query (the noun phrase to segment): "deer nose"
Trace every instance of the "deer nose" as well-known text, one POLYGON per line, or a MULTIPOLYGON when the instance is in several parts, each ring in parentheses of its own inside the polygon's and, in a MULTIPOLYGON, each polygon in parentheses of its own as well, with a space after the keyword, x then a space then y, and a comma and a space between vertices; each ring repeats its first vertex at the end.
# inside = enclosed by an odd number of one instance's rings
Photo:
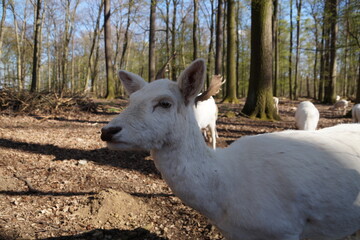
POLYGON ((104 141, 110 141, 108 142, 112 141, 113 136, 122 130, 122 128, 120 127, 105 127, 101 129, 101 140, 104 141))

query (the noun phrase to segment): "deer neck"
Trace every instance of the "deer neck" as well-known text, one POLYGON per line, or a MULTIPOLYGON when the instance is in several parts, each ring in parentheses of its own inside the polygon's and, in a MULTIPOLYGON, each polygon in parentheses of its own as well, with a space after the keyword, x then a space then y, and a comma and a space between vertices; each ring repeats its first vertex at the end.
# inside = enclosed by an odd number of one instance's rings
POLYGON ((180 131, 182 136, 176 142, 168 144, 161 149, 151 151, 156 166, 161 173, 164 179, 175 194, 186 204, 192 207, 211 219, 216 212, 218 203, 215 202, 216 197, 214 197, 216 190, 221 183, 221 179, 219 179, 218 172, 214 150, 207 146, 199 129, 196 122, 195 117, 191 116, 188 120, 189 125, 180 131))

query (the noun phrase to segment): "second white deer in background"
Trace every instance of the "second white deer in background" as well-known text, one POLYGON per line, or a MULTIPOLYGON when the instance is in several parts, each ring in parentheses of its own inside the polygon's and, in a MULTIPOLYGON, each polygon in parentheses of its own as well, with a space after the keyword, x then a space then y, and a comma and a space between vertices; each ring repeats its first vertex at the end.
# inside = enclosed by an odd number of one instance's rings
POLYGON ((295 113, 295 121, 296 125, 299 130, 307 130, 311 131, 316 130, 319 119, 319 112, 317 108, 309 101, 302 101, 298 106, 295 113))
POLYGON ((338 112, 340 109, 341 113, 340 112, 341 116, 344 116, 346 113, 346 109, 348 106, 348 101, 344 99, 337 101, 334 105, 329 108, 330 111, 331 109, 333 116, 334 114, 334 112, 338 112))
POLYGON ((212 96, 218 93, 221 87, 221 85, 225 83, 220 75, 214 75, 209 86, 207 90, 197 96, 195 100, 194 111, 195 117, 198 123, 200 130, 203 130, 204 137, 208 140, 206 133, 207 129, 209 129, 211 134, 211 140, 213 149, 217 148, 216 147, 216 139, 218 136, 216 128, 216 121, 218 117, 218 108, 213 97, 212 96))
POLYGON ((279 98, 277 97, 273 97, 274 107, 276 111, 277 114, 279 114, 279 98))
POLYGON ((195 119, 193 106, 196 97, 202 88, 206 71, 205 60, 196 60, 183 71, 176 82, 165 79, 147 83, 140 76, 121 70, 119 76, 127 92, 131 94, 128 107, 102 129, 101 138, 112 150, 150 150, 156 166, 171 189, 184 203, 202 213, 216 225, 228 240, 297 240, 306 238, 317 239, 339 239, 360 230, 360 124, 347 124, 315 131, 286 131, 252 136, 242 137, 226 148, 215 151, 207 147, 195 119))
POLYGON ((359 103, 355 105, 354 105, 352 109, 352 121, 355 123, 360 123, 360 103, 359 103))

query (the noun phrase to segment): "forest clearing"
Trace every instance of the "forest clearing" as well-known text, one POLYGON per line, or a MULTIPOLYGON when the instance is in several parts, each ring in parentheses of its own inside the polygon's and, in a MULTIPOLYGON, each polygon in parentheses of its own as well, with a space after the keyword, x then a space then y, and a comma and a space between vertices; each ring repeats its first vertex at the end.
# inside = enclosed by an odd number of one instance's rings
MULTIPOLYGON (((160 79, 178 80, 184 78, 183 71, 191 61, 203 62, 202 75, 205 79, 205 85, 198 88, 197 93, 211 89, 214 78, 221 78, 219 88, 210 96, 216 96, 219 115, 217 122, 218 137, 216 144, 218 148, 225 148, 235 140, 245 136, 295 129, 295 108, 302 101, 308 100, 314 103, 320 114, 318 129, 351 122, 350 111, 354 104, 360 103, 360 5, 354 0, 237 1, 123 0, 1 0, 0 41, 0 240, 41 239, 105 240, 110 239, 203 240, 217 240, 224 239, 220 231, 205 218, 176 197, 163 179, 149 153, 144 151, 110 151, 104 142, 126 143, 126 141, 113 141, 113 137, 122 130, 122 126, 103 128, 108 122, 125 109, 130 92, 120 75, 126 70, 150 82, 160 79), (350 101, 345 116, 329 109, 340 100, 350 101), (279 110, 275 105, 278 98, 279 110)), ((346 224, 340 222, 350 214, 343 214, 344 218, 336 216, 336 226, 347 227, 358 220, 357 216, 346 224)), ((326 188, 339 196, 332 198, 327 197, 343 207, 339 200, 349 193, 326 188)), ((234 171, 242 166, 224 172, 229 183, 236 182, 230 176, 243 176, 234 171)), ((353 135, 330 146, 332 152, 340 142, 355 145, 356 141, 346 142, 359 135, 353 135)), ((200 138, 182 137, 193 140, 189 148, 193 148, 201 137, 196 128, 191 129, 200 138)), ((148 130, 155 140, 167 138, 174 129, 169 127, 172 131, 161 137, 148 130)), ((197 193, 199 189, 213 189, 182 186, 186 195, 190 189, 197 193)), ((303 218, 303 226, 315 225, 310 218, 303 218)), ((302 145, 296 145, 297 152, 304 160, 302 145)), ((129 134, 138 140, 146 141, 142 134, 129 134)), ((346 191, 348 186, 359 182, 352 179, 341 189, 346 191)), ((321 151, 323 141, 313 149, 310 153, 321 151)), ((323 189, 322 183, 333 182, 324 177, 322 182, 314 181, 323 189)), ((187 152, 182 149, 174 154, 175 158, 187 152)), ((236 220, 227 222, 239 222, 237 212, 231 212, 236 220)), ((224 195, 218 194, 218 202, 224 202, 224 195)), ((266 205, 273 210, 268 198, 264 198, 266 205)), ((136 119, 138 112, 133 110, 132 119, 136 119)), ((190 92, 195 89, 189 84, 186 89, 190 92)), ((255 150, 262 151, 261 146, 253 146, 255 150)), ((225 207, 220 209, 227 213, 230 208, 225 207)), ((160 99, 154 109, 164 102, 160 99)), ((188 129, 185 124, 177 129, 188 129)), ((296 179, 307 179, 302 174, 296 179)), ((230 159, 237 163, 237 156, 230 159)), ((344 238, 355 240, 355 236, 344 238)), ((346 154, 352 157, 360 154, 346 154)), ((208 150, 202 143, 204 152, 208 150)))
MULTIPOLYGON (((221 233, 203 217, 185 205, 174 195, 159 175, 148 152, 117 152, 108 150, 100 139, 100 129, 127 105, 127 101, 118 99, 113 101, 97 100, 98 113, 88 113, 80 111, 65 111, 56 115, 36 114, 17 115, 9 113, 0 115, 0 203, 2 207, 0 213, 0 239, 128 239, 222 239, 221 233)), ((219 118, 217 122, 217 129, 219 134, 218 147, 225 147, 237 138, 247 135, 259 134, 295 128, 294 119, 294 108, 302 98, 297 101, 280 98, 279 110, 282 121, 264 121, 249 119, 238 115, 245 101, 241 99, 240 104, 219 104, 219 118)), ((341 123, 351 122, 351 118, 334 116, 327 105, 315 103, 320 112, 319 129, 341 123)))

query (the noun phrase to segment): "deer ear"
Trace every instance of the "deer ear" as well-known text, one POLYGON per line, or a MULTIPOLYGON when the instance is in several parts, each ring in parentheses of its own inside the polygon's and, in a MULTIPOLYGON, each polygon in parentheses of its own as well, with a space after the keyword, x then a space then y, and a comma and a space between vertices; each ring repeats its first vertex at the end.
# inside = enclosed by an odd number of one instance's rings
POLYGON ((180 75, 177 81, 180 90, 184 98, 185 104, 186 105, 190 103, 188 102, 194 101, 195 97, 199 94, 203 86, 206 69, 205 60, 203 59, 197 59, 190 64, 180 75))
POLYGON ((118 74, 119 78, 121 81, 126 91, 129 95, 137 91, 146 85, 147 83, 145 80, 138 75, 126 71, 120 70, 118 74))

